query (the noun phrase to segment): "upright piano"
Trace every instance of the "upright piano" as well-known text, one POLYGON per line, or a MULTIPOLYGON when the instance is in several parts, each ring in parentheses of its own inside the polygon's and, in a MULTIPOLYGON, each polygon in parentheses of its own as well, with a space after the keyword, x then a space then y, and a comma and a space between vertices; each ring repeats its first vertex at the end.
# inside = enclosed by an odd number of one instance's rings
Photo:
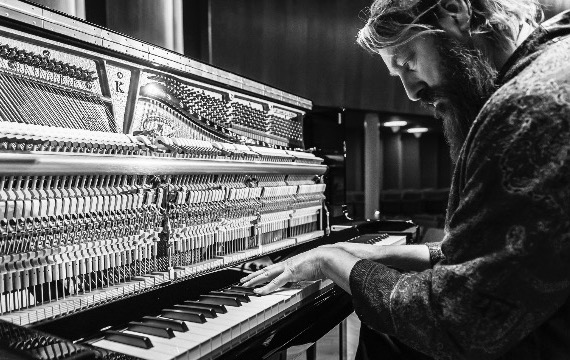
POLYGON ((302 124, 304 114, 311 109, 311 101, 32 3, 14 0, 0 0, 0 357, 19 359, 266 359, 289 345, 316 340, 351 312, 349 297, 328 281, 293 283, 273 294, 259 297, 237 284, 247 262, 267 255, 276 260, 321 244, 357 238, 360 230, 354 226, 330 235, 327 229, 322 160, 303 148, 302 124))

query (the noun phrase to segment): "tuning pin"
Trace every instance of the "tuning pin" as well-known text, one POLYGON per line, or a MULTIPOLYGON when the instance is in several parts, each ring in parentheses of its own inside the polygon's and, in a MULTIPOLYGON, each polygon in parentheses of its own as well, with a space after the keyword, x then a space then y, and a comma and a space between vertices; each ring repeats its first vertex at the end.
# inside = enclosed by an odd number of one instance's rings
POLYGON ((61 74, 63 70, 63 66, 64 64, 60 61, 53 61, 53 66, 52 71, 56 73, 61 74))
POLYGON ((14 60, 18 62, 24 63, 25 61, 26 56, 27 52, 24 50, 17 50, 16 53, 14 60))
POLYGON ((0 46, 0 57, 7 57, 10 51, 10 46, 5 44, 0 46))

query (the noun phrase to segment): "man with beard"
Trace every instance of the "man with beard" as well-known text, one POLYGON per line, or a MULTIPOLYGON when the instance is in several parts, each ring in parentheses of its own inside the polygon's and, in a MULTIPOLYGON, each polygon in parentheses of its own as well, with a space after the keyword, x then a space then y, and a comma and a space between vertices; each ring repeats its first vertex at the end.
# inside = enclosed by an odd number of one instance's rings
MULTIPOLYGON (((534 0, 374 0, 367 24, 359 33, 358 44, 381 56, 390 72, 401 79, 409 98, 434 107, 437 117, 442 118, 455 166, 447 212, 444 241, 440 244, 381 247, 347 243, 320 247, 254 273, 242 280, 247 286, 272 281, 257 291, 265 295, 288 281, 329 278, 351 294, 356 312, 364 324, 430 357, 441 359, 467 358, 472 359, 567 359, 570 355, 570 123, 570 12, 563 13, 541 25, 536 24, 540 11, 534 0)), ((399 348, 401 358, 415 357, 403 347, 399 348)), ((384 352, 375 354, 378 358, 389 359, 390 355, 384 352)))

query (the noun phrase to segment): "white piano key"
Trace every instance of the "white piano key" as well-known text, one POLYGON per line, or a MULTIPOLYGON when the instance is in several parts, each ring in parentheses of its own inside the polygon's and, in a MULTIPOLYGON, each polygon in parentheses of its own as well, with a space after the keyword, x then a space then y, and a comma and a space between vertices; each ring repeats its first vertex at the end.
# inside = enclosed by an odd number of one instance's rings
POLYGON ((228 332, 230 335, 230 340, 233 345, 240 342, 241 336, 248 327, 245 323, 248 319, 243 313, 231 312, 229 309, 227 314, 221 314, 216 318, 210 320, 203 324, 188 323, 189 332, 196 333, 200 333, 206 329, 210 328, 214 331, 216 330, 214 326, 221 326, 217 330, 216 336, 217 335, 223 332, 228 332))
POLYGON ((261 327, 266 320, 272 316, 268 316, 268 311, 270 312, 271 307, 276 304, 283 300, 278 298, 260 297, 250 297, 251 301, 248 305, 253 309, 256 309, 256 313, 255 316, 252 316, 250 321, 255 328, 261 327))
MULTIPOLYGON (((224 343, 231 342, 231 329, 227 329, 227 326, 218 324, 211 324, 209 321, 203 324, 199 324, 200 326, 186 332, 174 332, 176 336, 181 339, 188 339, 192 340, 196 339, 196 335, 201 335, 206 336, 210 340, 212 352, 222 347, 224 343)), ((191 323, 195 325, 195 323, 191 323)))
POLYGON ((167 354, 171 356, 183 359, 196 359, 202 356, 202 346, 205 354, 209 353, 212 348, 208 345, 210 341, 206 336, 195 335, 192 340, 187 338, 185 339, 177 336, 169 339, 146 334, 136 332, 134 331, 126 330, 122 333, 144 336, 150 339, 153 345, 153 350, 167 354))

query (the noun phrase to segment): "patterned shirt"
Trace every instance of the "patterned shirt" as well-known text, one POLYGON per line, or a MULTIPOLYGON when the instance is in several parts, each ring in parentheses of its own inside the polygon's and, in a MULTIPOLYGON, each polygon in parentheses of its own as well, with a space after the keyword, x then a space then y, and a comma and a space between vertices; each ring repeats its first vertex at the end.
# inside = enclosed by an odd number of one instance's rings
MULTIPOLYGON (((570 161, 570 12, 565 12, 538 27, 513 54, 499 74, 498 81, 499 87, 478 115, 462 148, 453 176, 446 220, 446 234, 441 245, 441 255, 431 269, 416 273, 405 273, 368 260, 360 260, 351 270, 350 283, 355 310, 362 321, 375 330, 392 335, 408 345, 437 359, 570 359, 570 161)), ((430 244, 430 255, 440 256, 436 248, 430 244)))

